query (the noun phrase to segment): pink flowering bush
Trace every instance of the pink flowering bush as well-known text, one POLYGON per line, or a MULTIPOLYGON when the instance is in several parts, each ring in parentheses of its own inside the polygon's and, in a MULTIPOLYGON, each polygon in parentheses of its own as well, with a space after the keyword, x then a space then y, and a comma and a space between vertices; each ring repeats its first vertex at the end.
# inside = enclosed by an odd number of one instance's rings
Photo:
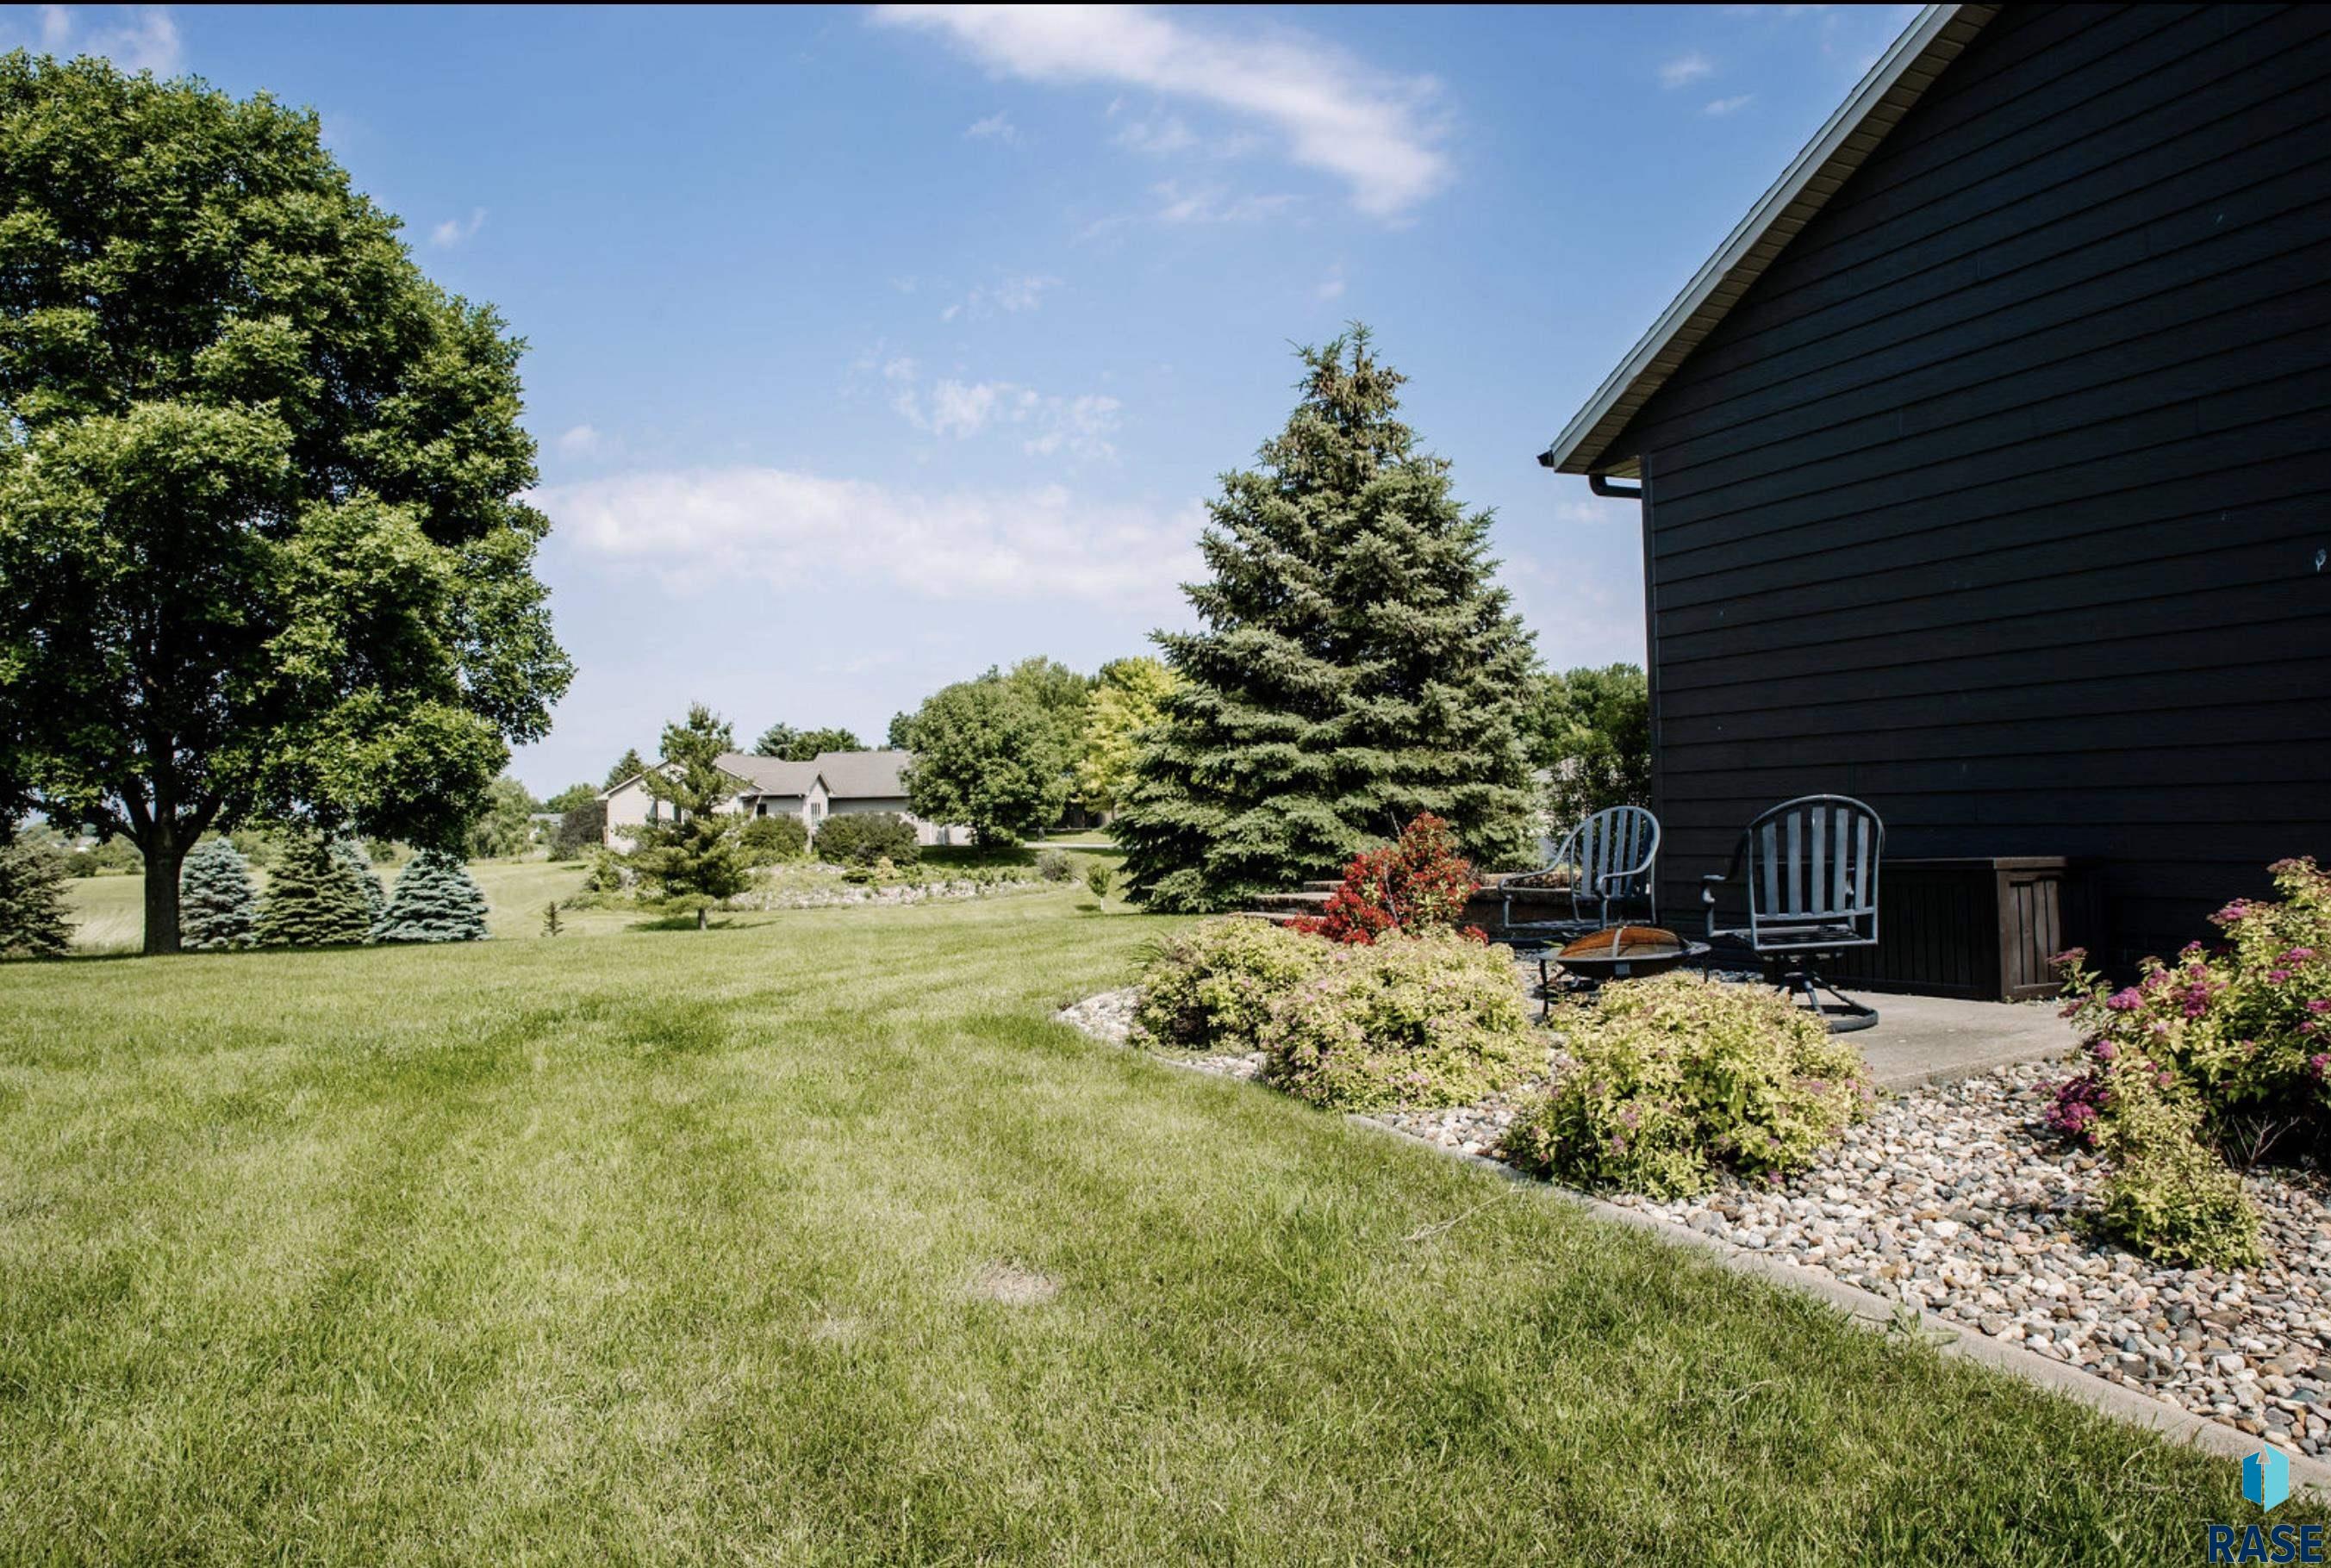
POLYGON ((2310 858, 2279 861, 2270 869, 2280 898, 2277 901, 2234 900, 2212 917, 2226 938, 2214 951, 2192 943, 2171 962, 2147 957, 2136 984, 2117 988, 2087 967, 2085 954, 2076 949, 2059 957, 2069 1001, 2063 1012, 2080 1030, 2093 1065, 2060 1090, 2049 1123, 2082 1142, 2094 1142, 2097 1116, 2110 1116, 2110 1070, 2124 1057, 2165 1070, 2195 1098, 2210 1142, 2254 1153, 2291 1130, 2317 1144, 2331 1127, 2331 877, 2310 858))
POLYGON ((2117 987, 2090 969, 2078 948, 2058 957, 2069 999, 2063 1012, 2080 1030, 2090 1065, 2059 1089, 2044 1121, 2068 1139, 2099 1151, 2109 1164, 2101 1194, 2104 1226, 2150 1257, 2167 1262, 2229 1268, 2260 1258, 2258 1214, 2225 1155, 2249 1164, 2292 1133, 2302 1145, 2322 1146, 2331 1124, 2331 877, 2308 858, 2271 866, 2279 900, 2233 900, 2211 917, 2226 937, 2215 950, 2192 943, 2171 962, 2148 956, 2135 984, 2117 987))

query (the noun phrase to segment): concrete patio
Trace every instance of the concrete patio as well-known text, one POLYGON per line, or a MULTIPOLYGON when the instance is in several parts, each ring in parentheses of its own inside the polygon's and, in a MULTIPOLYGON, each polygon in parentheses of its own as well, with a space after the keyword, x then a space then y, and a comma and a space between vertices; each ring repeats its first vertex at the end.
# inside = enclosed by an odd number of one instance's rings
POLYGON ((2078 1046, 2078 1036, 2050 1003, 2008 1003, 1911 995, 1861 993, 1858 999, 1879 1010, 1878 1024, 1850 1036, 1860 1045, 1879 1087, 1901 1089, 1974 1076, 2003 1066, 2059 1057, 2078 1046))

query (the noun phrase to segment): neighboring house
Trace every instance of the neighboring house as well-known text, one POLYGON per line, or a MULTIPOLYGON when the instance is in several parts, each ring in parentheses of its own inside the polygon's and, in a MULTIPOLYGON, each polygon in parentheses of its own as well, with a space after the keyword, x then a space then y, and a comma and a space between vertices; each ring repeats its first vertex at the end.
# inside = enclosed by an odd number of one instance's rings
MULTIPOLYGON (((738 792, 722 809, 726 812, 754 817, 793 816, 813 835, 830 814, 882 812, 899 815, 916 829, 918 842, 926 846, 968 843, 969 832, 965 827, 925 822, 911 812, 900 774, 913 756, 903 750, 823 753, 812 762, 795 762, 744 754, 724 754, 718 765, 737 783, 738 792)), ((608 807, 604 842, 616 849, 629 847, 641 826, 658 820, 668 808, 649 794, 641 775, 623 781, 600 795, 608 807)))
POLYGON ((1759 808, 1804 792, 1860 795, 1886 818, 1889 859, 2064 855, 2090 894, 2063 931, 2118 965, 2211 935, 2205 916, 2231 897, 2266 892, 2269 861, 2331 851, 2331 7, 1944 5, 1926 9, 1540 459, 1559 472, 1641 482, 1662 909, 1696 910, 1699 876, 1722 868, 1740 829, 1759 808))

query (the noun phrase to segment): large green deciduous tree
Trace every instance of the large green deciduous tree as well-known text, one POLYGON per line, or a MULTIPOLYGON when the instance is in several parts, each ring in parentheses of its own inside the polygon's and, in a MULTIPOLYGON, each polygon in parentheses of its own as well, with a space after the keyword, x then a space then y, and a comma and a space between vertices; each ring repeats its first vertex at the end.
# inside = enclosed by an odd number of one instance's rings
POLYGON ((1533 800, 1519 727, 1533 651, 1487 553, 1489 514, 1465 511, 1453 496, 1448 462, 1421 451, 1396 413, 1401 375, 1375 357, 1364 328, 1322 348, 1302 350, 1301 400, 1282 432, 1261 450, 1259 468, 1226 475, 1200 545, 1212 578, 1186 588, 1202 629, 1156 637, 1180 683, 1166 699, 1113 831, 1127 850, 1127 879, 1155 909, 1197 912, 1229 908, 1302 878, 1326 876, 1428 810, 1448 821, 1477 862, 1510 861, 1527 841, 1533 800))
POLYGON ((1057 821, 1066 802, 1068 752, 1058 714, 1047 710, 1027 689, 992 670, 986 676, 945 688, 926 700, 913 720, 915 759, 905 774, 911 809, 927 822, 969 825, 981 847, 1007 846, 1040 835, 1057 821))
POLYGON ((1143 733, 1161 721, 1163 702, 1176 684, 1171 671, 1159 660, 1144 656, 1112 660, 1101 667, 1087 708, 1076 772, 1078 796, 1089 811, 1113 811, 1133 779, 1138 742, 1143 733))
POLYGON ((1546 673, 1537 680, 1524 724, 1533 762, 1548 772, 1546 803, 1557 836, 1583 817, 1610 806, 1651 804, 1651 777, 1648 685, 1641 667, 1625 663, 1546 673))
POLYGON ((660 807, 655 819, 638 831, 629 862, 641 877, 668 898, 695 909, 699 931, 705 927, 708 908, 747 889, 752 873, 740 839, 740 818, 721 810, 737 793, 738 782, 718 765, 721 756, 736 750, 732 727, 699 703, 682 722, 667 726, 662 735, 661 764, 642 774, 644 788, 660 807))
POLYGON ((547 519, 519 499, 535 481, 533 442, 519 426, 519 345, 490 309, 446 295, 420 273, 390 217, 357 192, 320 143, 317 118, 261 96, 241 102, 194 82, 124 76, 100 60, 59 63, 17 52, 0 58, 0 787, 14 778, 48 815, 129 838, 145 856, 146 951, 177 948, 180 862, 204 832, 264 818, 429 844, 457 844, 517 740, 538 738, 569 677, 532 564, 547 519))

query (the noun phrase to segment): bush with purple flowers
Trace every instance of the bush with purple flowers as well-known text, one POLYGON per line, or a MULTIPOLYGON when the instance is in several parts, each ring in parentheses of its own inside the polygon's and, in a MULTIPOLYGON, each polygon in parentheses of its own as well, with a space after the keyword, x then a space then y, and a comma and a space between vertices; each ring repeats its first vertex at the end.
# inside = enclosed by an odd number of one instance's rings
POLYGON ((2114 1060, 2125 1054, 2166 1070, 2198 1102, 2204 1136, 2214 1145, 2254 1157, 2294 1132, 2300 1145, 2320 1145, 2331 1121, 2331 877, 2310 859, 2295 859, 2270 867, 2279 900, 2233 900, 2212 917, 2226 938, 2214 951, 2192 943, 2171 962, 2147 957, 2135 984, 2117 988, 2087 967, 2085 953, 2077 949, 2059 956, 2069 1001, 2063 1012, 2079 1028, 2093 1061, 2088 1070, 2060 1092, 2059 1106, 2071 1125, 2050 1124, 2069 1136, 2093 1143, 2096 1131, 2079 1106, 2110 1114, 2104 1080, 2114 1060))
POLYGON ((2331 878, 2310 859, 2293 859, 2271 866, 2279 900, 2233 899, 2211 917, 2226 937, 2215 950, 2192 943, 2171 962, 2148 956, 2135 984, 2117 987, 2090 969, 2079 948, 2058 956, 2069 1001, 2062 1012, 2081 1031, 2090 1066, 2056 1091, 2045 1124, 2072 1142, 2102 1151, 2111 1166, 2104 1189, 2104 1223, 2148 1255, 2167 1261, 2231 1265, 2258 1258, 2258 1216, 2224 1157, 2252 1164, 2275 1147, 2322 1147, 2331 1122, 2331 878))

